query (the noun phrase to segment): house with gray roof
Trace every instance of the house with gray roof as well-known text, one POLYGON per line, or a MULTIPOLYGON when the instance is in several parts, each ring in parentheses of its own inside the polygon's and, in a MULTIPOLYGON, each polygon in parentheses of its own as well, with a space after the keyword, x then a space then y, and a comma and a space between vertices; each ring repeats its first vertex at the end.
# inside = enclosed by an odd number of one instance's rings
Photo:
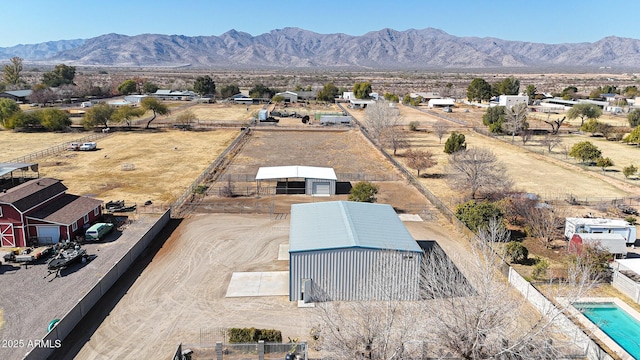
POLYGON ((344 201, 292 204, 291 214, 289 246, 290 268, 290 301, 316 302, 320 301, 381 299, 387 297, 403 300, 414 300, 419 298, 419 283, 423 251, 410 234, 394 210, 391 205, 344 201))

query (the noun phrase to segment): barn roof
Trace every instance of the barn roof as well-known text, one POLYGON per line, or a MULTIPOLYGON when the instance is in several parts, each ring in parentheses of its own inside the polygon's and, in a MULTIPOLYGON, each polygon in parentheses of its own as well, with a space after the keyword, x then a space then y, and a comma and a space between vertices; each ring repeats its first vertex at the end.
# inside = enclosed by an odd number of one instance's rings
POLYGON ((291 214, 289 252, 296 252, 350 248, 359 248, 403 251, 422 252, 420 247, 410 234, 394 210, 390 205, 342 201, 331 202, 295 204, 291 206, 291 214))
POLYGON ((0 193, 0 203, 7 203, 12 205, 18 210, 23 212, 32 208, 37 205, 42 203, 49 199, 66 191, 67 187, 58 180, 50 178, 41 178, 32 180, 7 190, 7 193, 0 193))
POLYGON ((305 166, 276 166, 274 167, 260 167, 256 176, 256 180, 258 180, 292 178, 306 178, 319 179, 338 180, 333 169, 334 168, 305 166))
POLYGON ((3 176, 17 170, 29 170, 29 169, 34 172, 38 172, 38 164, 36 163, 0 163, 0 176, 3 176))
POLYGON ((66 194, 45 207, 27 216, 30 218, 41 220, 48 222, 64 225, 69 225, 73 223, 98 207, 101 207, 102 201, 86 197, 70 194, 66 194))

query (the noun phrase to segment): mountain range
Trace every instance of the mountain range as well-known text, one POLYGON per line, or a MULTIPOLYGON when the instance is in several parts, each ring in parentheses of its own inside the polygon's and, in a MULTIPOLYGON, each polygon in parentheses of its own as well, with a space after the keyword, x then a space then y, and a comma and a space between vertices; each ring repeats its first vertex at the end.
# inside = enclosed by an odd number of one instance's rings
POLYGON ((57 64, 62 63, 75 66, 136 67, 163 67, 226 68, 321 69, 325 68, 390 69, 478 69, 578 68, 609 67, 620 69, 640 68, 640 40, 612 36, 590 43, 549 44, 502 40, 495 38, 457 37, 435 28, 400 31, 384 29, 357 36, 342 34, 320 34, 297 28, 283 28, 255 36, 242 32, 231 30, 219 36, 194 36, 147 34, 132 36, 108 34, 88 39, 65 40, 0 48, 0 59, 8 59, 14 56, 22 57, 25 63, 57 64))

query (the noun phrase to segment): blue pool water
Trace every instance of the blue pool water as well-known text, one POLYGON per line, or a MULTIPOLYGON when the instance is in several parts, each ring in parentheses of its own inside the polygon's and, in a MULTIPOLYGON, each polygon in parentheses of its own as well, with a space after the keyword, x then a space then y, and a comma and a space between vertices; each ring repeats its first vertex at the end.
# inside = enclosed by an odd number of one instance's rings
POLYGON ((633 317, 614 303, 581 303, 573 305, 591 321, 626 351, 636 359, 640 359, 640 322, 633 317))

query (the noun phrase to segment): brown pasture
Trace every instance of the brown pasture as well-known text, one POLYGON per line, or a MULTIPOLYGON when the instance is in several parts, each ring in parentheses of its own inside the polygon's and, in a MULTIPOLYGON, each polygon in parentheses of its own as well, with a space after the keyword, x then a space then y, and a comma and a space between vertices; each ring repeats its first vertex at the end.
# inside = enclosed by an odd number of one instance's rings
POLYGON ((39 160, 41 177, 50 177, 62 179, 71 193, 92 196, 105 201, 118 200, 140 204, 149 199, 153 202, 166 204, 175 200, 238 135, 238 130, 221 130, 197 132, 192 132, 171 131, 137 132, 118 132, 98 141, 98 151, 80 152, 65 152, 39 160), (122 167, 131 163, 136 169, 124 171, 122 167))
POLYGON ((0 162, 4 162, 49 148, 53 146, 66 143, 83 137, 87 135, 82 133, 53 133, 49 132, 23 133, 15 132, 8 130, 0 130, 0 162))

